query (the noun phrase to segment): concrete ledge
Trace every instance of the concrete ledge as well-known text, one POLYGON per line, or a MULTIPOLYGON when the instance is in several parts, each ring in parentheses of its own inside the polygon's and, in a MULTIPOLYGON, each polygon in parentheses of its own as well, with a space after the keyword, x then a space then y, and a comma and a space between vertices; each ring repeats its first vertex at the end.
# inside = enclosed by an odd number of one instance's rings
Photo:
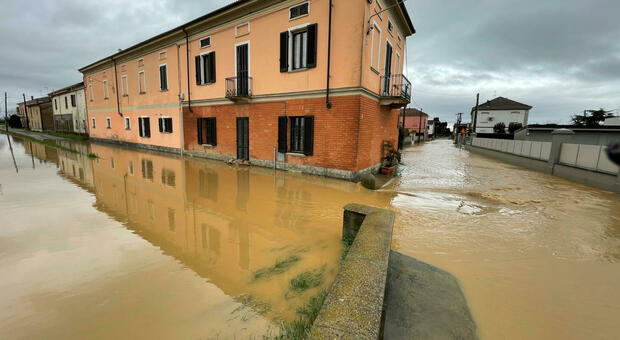
POLYGON ((352 246, 330 290, 322 308, 311 330, 310 339, 380 339, 382 327, 383 306, 394 220, 394 213, 390 211, 356 204, 350 204, 344 207, 343 236, 356 236, 352 246))

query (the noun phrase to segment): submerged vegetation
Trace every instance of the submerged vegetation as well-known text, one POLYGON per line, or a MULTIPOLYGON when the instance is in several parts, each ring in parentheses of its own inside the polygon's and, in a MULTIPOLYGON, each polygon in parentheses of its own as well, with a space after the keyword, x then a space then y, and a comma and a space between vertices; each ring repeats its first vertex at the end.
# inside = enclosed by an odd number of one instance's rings
POLYGON ((254 281, 268 278, 274 275, 280 274, 286 271, 301 259, 298 255, 292 255, 282 260, 277 260, 274 266, 260 269, 254 272, 253 277, 254 281))
POLYGON ((308 303, 296 310, 300 317, 296 320, 291 322, 281 322, 280 327, 280 335, 273 337, 263 337, 266 339, 291 340, 308 339, 310 334, 310 330, 321 309, 328 294, 326 290, 323 290, 316 296, 310 299, 308 303))
POLYGON ((353 244, 355 238, 351 236, 345 236, 344 238, 343 236, 342 242, 344 247, 343 248, 340 259, 340 263, 344 262, 352 244, 353 244))
POLYGON ((311 271, 306 271, 296 276, 290 280, 289 288, 293 291, 297 292, 301 292, 311 288, 318 287, 322 283, 323 279, 323 275, 325 270, 325 265, 320 269, 315 269, 311 271))

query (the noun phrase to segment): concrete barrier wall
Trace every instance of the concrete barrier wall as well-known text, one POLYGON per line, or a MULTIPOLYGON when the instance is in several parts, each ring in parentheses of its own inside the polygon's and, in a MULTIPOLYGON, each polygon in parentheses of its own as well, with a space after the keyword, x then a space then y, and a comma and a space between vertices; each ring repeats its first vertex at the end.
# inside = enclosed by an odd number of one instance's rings
POLYGON ((350 204, 345 207, 343 223, 343 236, 356 236, 345 260, 330 289, 322 308, 312 326, 310 339, 362 339, 375 340, 380 338, 383 321, 383 308, 394 220, 394 213, 390 211, 356 204, 350 204))
POLYGON ((511 154, 534 159, 548 161, 551 150, 551 142, 541 142, 527 141, 513 140, 495 139, 474 137, 472 143, 473 146, 511 154))
POLYGON ((606 173, 614 175, 618 174, 618 166, 611 162, 606 155, 607 146, 601 145, 589 145, 579 144, 563 143, 561 148, 559 164, 561 164, 588 170, 606 173))

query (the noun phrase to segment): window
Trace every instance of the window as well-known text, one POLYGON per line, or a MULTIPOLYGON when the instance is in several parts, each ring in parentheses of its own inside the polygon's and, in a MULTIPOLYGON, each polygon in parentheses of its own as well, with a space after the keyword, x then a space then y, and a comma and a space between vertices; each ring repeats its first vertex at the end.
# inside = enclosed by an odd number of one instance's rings
POLYGON ((134 171, 133 166, 133 162, 131 161, 129 161, 128 166, 128 170, 130 175, 133 175, 134 171))
POLYGON ((94 99, 93 88, 92 84, 90 84, 88 85, 89 93, 89 100, 92 102, 94 99))
POLYGON ((217 146, 217 137, 216 118, 197 118, 197 123, 198 145, 204 145, 217 146))
POLYGON ((139 60, 138 58, 137 64, 138 62, 138 67, 143 67, 144 65, 144 60, 145 59, 141 58, 139 60))
POLYGON ((103 95, 104 99, 108 99, 108 95, 107 80, 103 80, 103 95))
POLYGON ((280 72, 286 72, 302 69, 316 67, 317 30, 317 24, 310 24, 288 31, 280 33, 280 72))
POLYGON ((305 155, 313 155, 314 122, 314 116, 309 116, 291 117, 281 116, 278 120, 278 152, 284 152, 301 153, 305 155), (290 130, 287 132, 287 119, 290 120, 290 130))
POLYGON ((140 71, 138 74, 138 80, 139 94, 143 94, 146 93, 146 86, 145 81, 146 83, 145 77, 145 73, 144 71, 140 71))
POLYGON ((125 128, 126 130, 130 130, 130 119, 129 117, 125 117, 124 120, 125 124, 125 128))
POLYGON ((165 169, 166 168, 162 169, 162 183, 172 187, 175 187, 175 173, 173 170, 165 169))
POLYGON ((121 72, 126 72, 126 65, 121 65, 121 72))
POLYGON ((54 105, 56 110, 58 110, 57 101, 56 97, 54 100, 54 105))
POLYGON ((172 133, 173 131, 172 122, 172 118, 168 117, 160 117, 159 120, 159 132, 162 133, 172 133))
POLYGON ((209 36, 210 37, 206 37, 200 40, 200 48, 202 48, 209 47, 211 44, 211 37, 209 36))
POLYGON ((128 79, 127 75, 123 75, 121 78, 121 84, 122 96, 128 96, 128 79))
POLYGON ((150 133, 150 121, 149 117, 140 117, 138 122, 139 124, 139 133, 140 137, 146 138, 150 138, 151 134, 150 133))
POLYGON ((145 179, 153 180, 153 164, 151 160, 142 159, 141 161, 141 165, 142 177, 145 179))
POLYGON ((167 53, 166 51, 162 51, 160 52, 159 53, 159 60, 163 60, 167 58, 167 53))
POLYGON ((95 129, 96 127, 96 123, 95 118, 92 118, 92 128, 95 129))
POLYGON ((110 161, 110 165, 113 170, 115 167, 114 158, 111 158, 110 161))
POLYGON ((71 94, 70 99, 71 97, 71 105, 72 107, 76 107, 76 96, 75 94, 71 94))
POLYGON ((211 84, 216 82, 216 74, 215 51, 210 51, 195 57, 196 73, 196 84, 199 85, 211 84))
POLYGON ((371 40, 370 63, 371 68, 378 72, 380 63, 380 58, 381 50, 380 52, 381 42, 381 30, 375 21, 373 27, 371 40))
POLYGON ((160 91, 166 91, 168 90, 167 77, 167 65, 165 64, 159 66, 160 87, 160 91))
POLYGON ((65 108, 68 109, 68 98, 66 95, 64 98, 65 104, 65 108))
POLYGON ((394 28, 393 24, 389 18, 388 19, 388 23, 387 27, 388 31, 392 36, 394 32, 394 28))
POLYGON ((298 5, 294 6, 289 9, 289 19, 294 19, 299 17, 308 15, 309 13, 309 2, 305 2, 298 5))
POLYGON ((109 129, 111 128, 111 120, 108 116, 106 119, 106 128, 109 129))
POLYGON ((250 32, 250 24, 249 22, 245 22, 235 26, 235 37, 240 37, 246 35, 248 35, 250 32))

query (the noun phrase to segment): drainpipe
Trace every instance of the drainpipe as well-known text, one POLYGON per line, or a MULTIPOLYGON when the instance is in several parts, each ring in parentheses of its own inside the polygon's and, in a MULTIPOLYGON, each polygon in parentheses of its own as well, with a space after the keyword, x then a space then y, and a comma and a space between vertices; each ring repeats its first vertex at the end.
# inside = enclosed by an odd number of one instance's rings
POLYGON ((330 77, 330 71, 331 49, 331 42, 332 20, 332 13, 333 1, 331 0, 329 2, 329 17, 328 40, 328 45, 327 68, 327 73, 326 96, 326 105, 327 109, 331 109, 332 105, 329 99, 330 77))
POLYGON ((191 105, 190 83, 190 76, 189 67, 190 63, 189 52, 189 36, 184 26, 182 29, 185 34, 186 40, 186 45, 187 71, 187 89, 188 105, 189 111, 193 113, 193 111, 191 105))
POLYGON ((114 67, 116 92, 117 109, 118 113, 122 118, 123 116, 123 115, 120 111, 120 107, 119 90, 118 83, 117 70, 117 66, 116 61, 113 56, 111 59, 113 61, 114 67))

